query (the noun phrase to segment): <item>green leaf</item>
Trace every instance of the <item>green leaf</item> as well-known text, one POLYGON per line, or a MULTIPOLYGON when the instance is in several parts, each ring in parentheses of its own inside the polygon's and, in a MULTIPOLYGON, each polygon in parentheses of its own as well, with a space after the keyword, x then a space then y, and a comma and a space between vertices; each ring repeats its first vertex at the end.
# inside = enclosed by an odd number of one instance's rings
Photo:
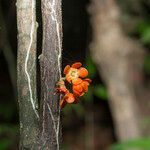
POLYGON ((150 74, 150 56, 146 56, 148 57, 145 57, 144 62, 144 71, 149 74, 150 74))
POLYGON ((139 35, 143 43, 148 44, 150 44, 150 22, 144 20, 144 21, 139 22, 139 24, 137 26, 137 32, 139 35))
POLYGON ((3 119, 10 120, 14 114, 15 110, 14 106, 11 104, 6 104, 8 105, 4 104, 1 104, 0 107, 0 115, 1 115, 5 118, 3 119))
POLYGON ((95 86, 94 87, 94 95, 98 97, 99 98, 104 99, 102 100, 107 100, 108 98, 107 90, 106 87, 105 87, 102 85, 97 85, 95 86))
POLYGON ((110 150, 127 150, 129 148, 142 148, 142 150, 150 150, 150 138, 140 138, 142 139, 137 139, 124 142, 120 143, 113 144, 109 149, 110 150))
POLYGON ((88 92, 86 93, 85 94, 82 98, 87 101, 90 102, 93 98, 93 86, 91 84, 88 89, 88 92))
POLYGON ((137 25, 136 30, 137 28, 137 31, 140 35, 141 36, 145 31, 146 30, 150 27, 150 23, 148 21, 144 20, 140 21, 137 25))
POLYGON ((150 44, 150 25, 149 28, 145 29, 145 30, 142 34, 141 39, 144 43, 149 44, 150 44))
POLYGON ((11 140, 6 138, 2 138, 1 140, 0 138, 0 150, 7 150, 10 146, 12 143, 12 141, 11 140))

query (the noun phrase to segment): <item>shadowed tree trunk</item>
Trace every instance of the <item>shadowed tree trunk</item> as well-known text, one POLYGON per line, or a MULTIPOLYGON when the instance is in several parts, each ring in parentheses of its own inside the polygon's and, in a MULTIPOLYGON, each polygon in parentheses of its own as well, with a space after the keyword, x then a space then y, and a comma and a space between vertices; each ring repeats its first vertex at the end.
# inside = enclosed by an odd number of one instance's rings
POLYGON ((40 127, 41 125, 40 142, 45 144, 44 145, 40 144, 45 149, 55 150, 59 150, 60 141, 61 137, 60 126, 60 113, 59 100, 59 96, 55 94, 54 95, 55 90, 55 86, 61 76, 61 61, 62 39, 62 34, 61 13, 61 1, 59 0, 41 0, 42 10, 43 32, 43 43, 42 54, 40 55, 41 77, 41 112, 40 116, 41 118, 40 127))
POLYGON ((16 4, 17 6, 17 15, 18 37, 18 56, 17 61, 18 77, 18 98, 19 106, 20 128, 20 149, 37 149, 38 122, 39 118, 39 117, 37 109, 38 109, 38 104, 36 94, 36 30, 37 30, 35 14, 35 0, 27 1, 29 0, 18 0, 16 4))
POLYGON ((41 4, 42 4, 43 33, 43 46, 42 53, 39 58, 40 59, 41 75, 41 91, 40 110, 38 110, 38 104, 36 90, 37 89, 36 84, 36 44, 37 40, 36 39, 37 27, 35 10, 36 6, 35 4, 35 0, 18 0, 16 4, 17 6, 17 14, 18 36, 18 93, 19 108, 20 122, 20 149, 28 149, 55 150, 59 150, 60 144, 61 135, 60 122, 60 117, 59 96, 54 94, 55 90, 55 86, 57 82, 61 76, 61 58, 62 42, 61 5, 61 1, 57 0, 42 0, 41 4))
POLYGON ((143 58, 143 51, 142 53, 143 47, 139 43, 131 39, 125 35, 121 26, 120 21, 120 12, 115 0, 91 0, 92 3, 89 9, 91 16, 91 20, 93 32, 93 40, 91 46, 91 50, 93 57, 104 80, 108 89, 109 96, 110 98, 109 102, 110 106, 113 116, 117 137, 121 140, 125 140, 139 137, 141 136, 139 108, 138 107, 136 95, 134 90, 134 86, 133 79, 136 79, 140 77, 140 70, 143 58))

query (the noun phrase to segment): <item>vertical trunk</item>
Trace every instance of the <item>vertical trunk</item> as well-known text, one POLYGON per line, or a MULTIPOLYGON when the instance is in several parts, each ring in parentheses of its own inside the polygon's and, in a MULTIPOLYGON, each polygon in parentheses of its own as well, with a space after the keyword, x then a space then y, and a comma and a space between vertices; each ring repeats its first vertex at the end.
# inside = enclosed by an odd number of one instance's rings
POLYGON ((18 36, 18 56, 17 60, 18 78, 18 99, 19 105, 20 127, 20 149, 37 149, 37 145, 38 125, 38 121, 39 117, 38 112, 38 104, 36 96, 36 32, 37 28, 36 24, 35 7, 35 0, 17 0, 17 14, 18 36))
POLYGON ((58 96, 54 94, 55 90, 55 86, 57 82, 61 76, 61 61, 62 39, 62 26, 61 21, 62 23, 61 16, 61 1, 59 0, 43 0, 41 1, 42 9, 43 31, 43 42, 42 53, 40 56, 41 78, 41 117, 41 123, 40 121, 41 129, 40 142, 43 143, 41 148, 53 150, 59 149, 59 145, 61 137, 60 126, 60 115, 59 100, 59 96, 58 96))
POLYGON ((109 102, 112 112, 117 135, 120 140, 124 140, 134 138, 141 136, 139 125, 139 117, 140 119, 135 93, 133 87, 133 75, 137 73, 138 75, 138 72, 135 73, 136 68, 140 68, 139 64, 141 64, 142 56, 141 49, 144 49, 137 42, 130 39, 124 34, 119 21, 120 16, 120 12, 118 8, 115 0, 92 0, 92 4, 90 8, 92 28, 93 30, 93 41, 91 46, 91 50, 93 57, 104 80, 107 86, 110 99, 109 102))

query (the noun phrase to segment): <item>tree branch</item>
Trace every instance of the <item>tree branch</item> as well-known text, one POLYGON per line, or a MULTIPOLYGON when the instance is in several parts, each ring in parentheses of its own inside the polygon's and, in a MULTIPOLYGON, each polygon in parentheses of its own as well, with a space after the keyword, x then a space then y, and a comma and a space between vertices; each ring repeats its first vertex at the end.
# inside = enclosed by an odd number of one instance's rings
POLYGON ((59 101, 59 97, 56 95, 54 95, 55 90, 55 86, 57 82, 61 76, 61 62, 62 40, 62 32, 61 5, 61 1, 57 0, 42 0, 41 5, 42 5, 42 9, 43 31, 43 43, 42 54, 40 55, 41 77, 41 107, 42 111, 40 115, 41 115, 41 135, 40 142, 45 142, 44 147, 44 149, 59 150, 60 141, 61 137, 60 126, 60 114, 59 101))
POLYGON ((36 20, 35 10, 36 8, 35 4, 35 0, 28 1, 26 0, 17 0, 17 14, 18 36, 18 60, 17 64, 18 74, 18 100, 19 104, 20 126, 20 149, 37 149, 38 125, 39 114, 38 113, 38 104, 36 94, 36 33, 37 29, 36 20))

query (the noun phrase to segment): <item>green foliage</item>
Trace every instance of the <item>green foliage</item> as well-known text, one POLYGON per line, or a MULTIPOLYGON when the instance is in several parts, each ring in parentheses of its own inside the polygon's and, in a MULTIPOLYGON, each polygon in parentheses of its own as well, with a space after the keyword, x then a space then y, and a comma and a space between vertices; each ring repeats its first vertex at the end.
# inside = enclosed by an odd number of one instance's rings
POLYGON ((137 32, 139 35, 142 42, 146 44, 150 45, 150 22, 146 21, 142 21, 138 23, 140 24, 137 25, 137 32))
POLYGON ((145 57, 144 62, 144 71, 148 74, 150 74, 150 56, 146 56, 148 57, 145 57))
POLYGON ((86 67, 89 73, 89 78, 93 79, 96 74, 96 68, 92 59, 90 55, 88 55, 86 59, 86 67))
MULTIPOLYGON (((101 99, 102 100, 107 100, 108 98, 107 90, 105 86, 101 84, 94 85, 96 84, 92 83, 89 87, 88 91, 84 96, 80 98, 80 103, 79 101, 78 105, 68 105, 63 109, 63 113, 66 115, 70 113, 72 112, 70 111, 75 111, 78 116, 80 117, 84 117, 85 111, 81 101, 83 100, 85 102, 86 100, 86 103, 91 103, 93 100, 93 96, 95 96, 101 99)), ((90 55, 90 53, 86 58, 86 63, 85 65, 89 73, 88 77, 91 79, 95 79, 93 78, 95 77, 97 72, 96 70, 96 66, 95 66, 93 61, 90 55)))
POLYGON ((80 102, 78 105, 73 105, 75 104, 69 105, 68 105, 63 109, 63 113, 66 115, 73 111, 77 112, 76 113, 79 117, 83 117, 84 115, 84 108, 81 104, 80 102))
POLYGON ((140 138, 142 139, 137 139, 124 142, 120 143, 113 144, 108 150, 125 150, 133 148, 132 149, 132 150, 137 148, 141 148, 143 150, 150 150, 150 138, 140 138))
POLYGON ((11 144, 12 144, 12 140, 11 140, 7 138, 2 138, 0 141, 0 150, 8 150, 11 144))
POLYGON ((8 121, 9 120, 11 120, 14 114, 15 110, 15 109, 12 104, 1 104, 0 107, 0 115, 3 116, 4 119, 8 121))
POLYGON ((94 86, 90 85, 88 91, 83 97, 83 99, 87 101, 88 102, 90 102, 92 100, 93 96, 93 87, 94 86))
POLYGON ((18 127, 15 125, 3 123, 4 124, 0 124, 0 135, 2 135, 2 137, 0 139, 0 150, 5 150, 9 149, 12 144, 14 143, 14 139, 13 138, 16 134, 18 130, 18 127))
MULTIPOLYGON (((90 85, 88 92, 88 93, 85 94, 84 99, 87 99, 85 100, 90 101, 92 99, 93 95, 98 96, 96 97, 100 98, 104 100, 107 100, 108 98, 107 94, 107 90, 106 87, 101 84, 97 85, 90 85)), ((95 76, 97 72, 96 71, 96 67, 92 59, 90 54, 89 54, 86 59, 86 67, 89 72, 89 78, 93 79, 95 76)))
POLYGON ((102 100, 107 100, 108 98, 107 90, 105 86, 100 84, 95 86, 94 86, 93 90, 94 88, 94 95, 98 97, 99 98, 104 99, 102 100))
POLYGON ((62 143, 62 150, 69 150, 70 149, 69 146, 70 148, 69 144, 66 144, 62 143))
MULTIPOLYGON (((135 28, 135 33, 138 34, 140 39, 141 39, 142 43, 147 44, 145 45, 150 46, 150 22, 146 20, 142 20, 144 21, 140 21, 137 25, 136 30, 135 28)), ((144 68, 145 73, 150 74, 150 56, 147 55, 144 60, 144 66, 143 64, 144 68)))
POLYGON ((15 138, 16 140, 16 135, 18 131, 18 126, 16 125, 14 125, 10 123, 7 123, 11 121, 15 113, 15 108, 13 104, 12 103, 6 104, 7 103, 3 104, 3 102, 0 106, 0 117, 1 115, 4 121, 2 121, 4 122, 0 124, 0 150, 8 150, 14 142, 15 138))
POLYGON ((101 99, 102 100, 107 100, 108 99, 108 95, 107 90, 105 86, 101 84, 97 84, 99 85, 92 85, 90 86, 88 92, 82 97, 86 100, 89 101, 94 98, 92 97, 95 96, 101 99))

